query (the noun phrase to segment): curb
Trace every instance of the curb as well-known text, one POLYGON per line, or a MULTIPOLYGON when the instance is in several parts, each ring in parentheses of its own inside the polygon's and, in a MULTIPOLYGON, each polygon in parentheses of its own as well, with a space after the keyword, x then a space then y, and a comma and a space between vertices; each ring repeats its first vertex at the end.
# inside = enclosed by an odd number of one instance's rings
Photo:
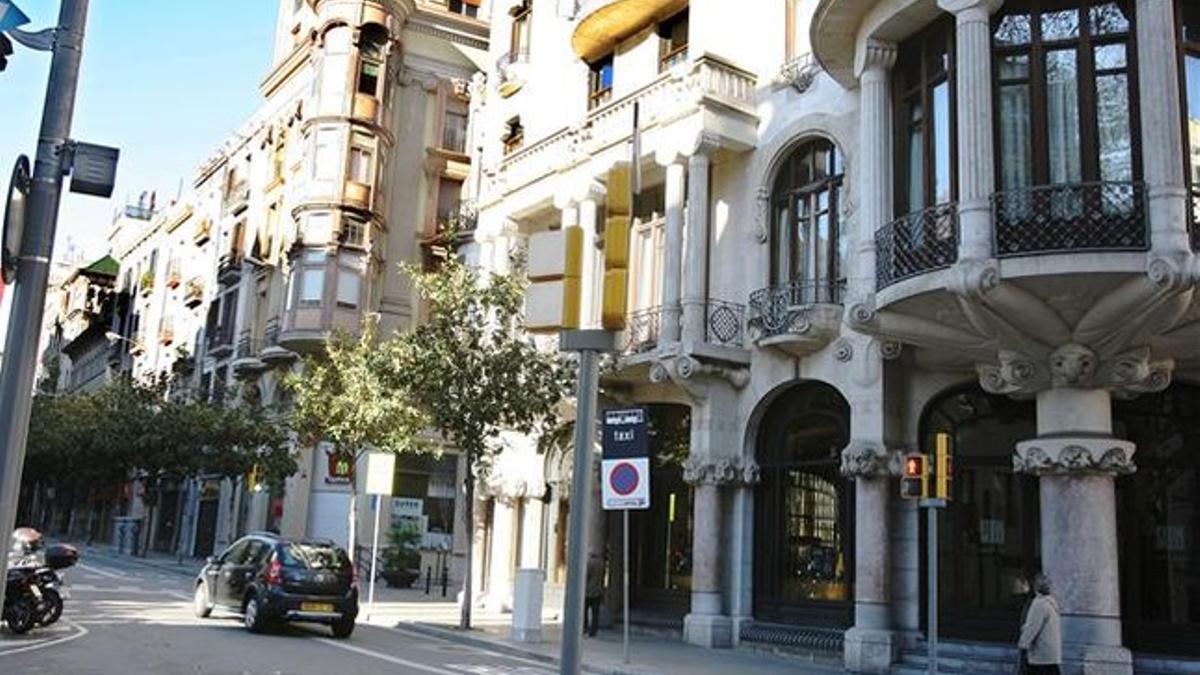
MULTIPOLYGON (((389 628, 396 628, 454 642, 539 662, 554 666, 559 664, 558 658, 533 649, 522 648, 504 641, 465 633, 459 630, 427 623, 402 621, 389 628)), ((596 675, 660 675, 659 671, 599 665, 583 663, 581 667, 582 671, 596 675)))

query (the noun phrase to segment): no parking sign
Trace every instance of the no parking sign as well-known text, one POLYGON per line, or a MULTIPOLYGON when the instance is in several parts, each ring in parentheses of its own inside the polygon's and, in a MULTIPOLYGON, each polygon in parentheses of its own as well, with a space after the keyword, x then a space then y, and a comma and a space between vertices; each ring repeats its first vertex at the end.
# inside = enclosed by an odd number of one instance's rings
POLYGON ((650 507, 648 443, 645 410, 641 408, 605 411, 602 439, 603 457, 601 464, 602 503, 604 510, 623 510, 646 509, 650 507))

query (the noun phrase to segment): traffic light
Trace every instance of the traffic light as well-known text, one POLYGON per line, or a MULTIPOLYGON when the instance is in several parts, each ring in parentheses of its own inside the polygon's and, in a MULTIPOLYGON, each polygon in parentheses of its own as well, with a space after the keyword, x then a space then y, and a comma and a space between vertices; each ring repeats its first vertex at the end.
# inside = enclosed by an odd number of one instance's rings
POLYGON ((1 33, 0 34, 0 71, 4 71, 7 65, 7 57, 13 53, 13 48, 11 42, 8 37, 1 33))
POLYGON ((928 497, 928 474, 927 455, 914 453, 905 456, 901 481, 901 497, 907 499, 923 499, 928 497))
POLYGON ((953 459, 950 449, 950 438, 948 433, 938 432, 935 438, 935 456, 936 470, 935 497, 946 500, 951 499, 951 493, 953 474, 953 459))
POLYGON ((563 265, 561 327, 572 330, 580 328, 581 320, 583 251, 584 240, 582 227, 574 226, 563 230, 565 252, 563 265))
POLYGON ((626 297, 628 278, 630 216, 632 209, 630 194, 630 169, 625 167, 617 167, 609 172, 606 201, 607 212, 604 236, 604 272, 601 323, 602 328, 609 331, 619 331, 625 328, 627 302, 626 297))

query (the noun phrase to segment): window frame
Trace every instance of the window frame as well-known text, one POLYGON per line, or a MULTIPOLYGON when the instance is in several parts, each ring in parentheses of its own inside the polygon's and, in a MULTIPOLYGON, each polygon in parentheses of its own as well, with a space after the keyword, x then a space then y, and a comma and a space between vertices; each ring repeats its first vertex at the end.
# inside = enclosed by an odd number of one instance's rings
POLYGON ((531 28, 532 2, 528 0, 513 6, 509 11, 511 18, 509 52, 510 61, 514 62, 528 58, 531 45, 531 28))
POLYGON ((341 309, 358 309, 362 304, 363 281, 365 274, 361 260, 356 258, 357 253, 340 251, 336 254, 335 269, 336 286, 334 294, 334 306, 341 309), (355 296, 353 300, 346 300, 342 299, 343 287, 343 282, 347 277, 355 279, 355 296))
POLYGON ((513 154, 522 147, 524 139, 524 128, 519 115, 510 119, 505 122, 505 130, 501 137, 503 145, 503 154, 506 156, 513 154))
POLYGON ((1184 3, 1188 0, 1178 0, 1174 3, 1175 19, 1175 35, 1178 58, 1180 102, 1180 112, 1183 146, 1184 181, 1187 192, 1187 200, 1190 235, 1193 250, 1200 250, 1200 182, 1197 178, 1192 158, 1193 146, 1200 147, 1200 139, 1193 139, 1190 125, 1189 94, 1187 83, 1187 63, 1189 58, 1194 58, 1200 61, 1200 22, 1198 22, 1195 40, 1189 41, 1185 30, 1184 3))
POLYGON ((387 51, 389 37, 385 28, 376 24, 367 24, 360 28, 357 43, 357 62, 355 70, 354 93, 373 97, 380 101, 384 99, 383 92, 386 73, 387 51), (368 91, 364 89, 364 77, 372 77, 375 85, 368 91), (376 68, 376 72, 372 75, 368 75, 365 71, 368 66, 376 68), (379 53, 368 53, 368 49, 373 50, 377 48, 379 53), (376 37, 380 38, 376 44, 372 39, 376 37))
POLYGON ((937 127, 935 91, 945 84, 948 92, 947 122, 950 149, 948 166, 949 202, 957 201, 958 194, 957 102, 956 83, 956 27, 952 16, 947 15, 934 22, 900 46, 901 59, 893 70, 894 130, 893 146, 894 182, 893 209, 896 216, 911 215, 942 203, 937 200, 937 127), (910 172, 910 131, 919 127, 921 134, 922 203, 918 205, 909 203, 912 176, 910 172), (943 47, 948 60, 946 67, 938 70, 931 68, 931 57, 943 47), (922 113, 919 122, 914 124, 907 112, 914 100, 919 103, 922 113), (906 71, 903 67, 914 64, 904 63, 915 56, 915 71, 906 71))
POLYGON ((659 53, 658 72, 665 72, 674 66, 687 60, 690 38, 689 8, 687 6, 659 23, 656 29, 659 39, 659 53), (676 44, 672 32, 682 24, 685 37, 681 44, 676 44))
POLYGON ((844 157, 835 142, 823 136, 813 136, 798 143, 791 149, 775 175, 770 196, 770 216, 769 235, 770 257, 768 272, 771 287, 781 288, 798 283, 811 286, 814 302, 837 302, 840 288, 845 281, 849 265, 841 256, 844 235, 840 218, 841 190, 845 180, 844 157), (824 251, 816 250, 816 219, 822 214, 827 214, 829 233, 824 251), (801 185, 794 176, 789 176, 787 188, 781 189, 781 181, 801 160, 809 165, 809 179, 801 185), (828 151, 830 165, 824 168, 825 175, 817 180, 813 178, 817 157, 821 151, 828 151), (802 199, 806 201, 805 218, 803 237, 796 237, 796 227, 800 217, 795 204, 802 199), (788 242, 780 242, 781 228, 777 218, 782 211, 786 217, 788 242), (780 251, 784 251, 788 261, 786 272, 779 265, 780 251), (820 194, 828 194, 825 207, 819 208, 820 194))
POLYGON ((1139 182, 1143 176, 1137 45, 1137 17, 1135 0, 1075 0, 1071 3, 1052 0, 1011 0, 992 16, 989 39, 992 61, 992 81, 994 161, 997 191, 1016 190, 1055 185, 1050 179, 1048 102, 1045 57, 1048 52, 1072 49, 1076 59, 1077 119, 1080 150, 1080 183, 1102 182, 1097 111, 1097 78, 1123 72, 1126 78, 1131 156, 1131 182, 1139 182), (1004 82, 1026 81, 1029 91, 1030 183, 1026 186, 1002 187, 1003 160, 1000 115, 1000 57, 1021 54, 1028 56, 1028 75, 1024 78, 1013 78, 1004 82), (1113 1, 1127 9, 1128 31, 1119 34, 1092 36, 1088 14, 1090 9, 1113 1), (1049 11, 1061 11, 1075 8, 1079 13, 1076 38, 1048 40, 1042 38, 1041 15, 1049 11), (1013 14, 1029 16, 1029 42, 1017 45, 999 45, 994 35, 1004 18, 1013 14), (1098 72, 1095 66, 1095 46, 1121 44, 1125 52, 1125 66, 1121 69, 1103 69, 1098 72))
POLYGON ((589 72, 588 89, 588 111, 594 110, 612 101, 613 87, 615 80, 615 55, 612 51, 588 63, 589 72), (607 66, 608 72, 608 84, 604 87, 604 70, 607 66))

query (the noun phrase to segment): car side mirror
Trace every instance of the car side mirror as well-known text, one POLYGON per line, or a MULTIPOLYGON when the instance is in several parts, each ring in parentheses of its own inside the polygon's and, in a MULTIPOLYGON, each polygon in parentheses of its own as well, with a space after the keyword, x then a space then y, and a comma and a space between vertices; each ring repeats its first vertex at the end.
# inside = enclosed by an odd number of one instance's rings
POLYGON ((220 564, 219 559, 215 556, 208 556, 206 559, 206 563, 211 566, 215 566, 220 564))

